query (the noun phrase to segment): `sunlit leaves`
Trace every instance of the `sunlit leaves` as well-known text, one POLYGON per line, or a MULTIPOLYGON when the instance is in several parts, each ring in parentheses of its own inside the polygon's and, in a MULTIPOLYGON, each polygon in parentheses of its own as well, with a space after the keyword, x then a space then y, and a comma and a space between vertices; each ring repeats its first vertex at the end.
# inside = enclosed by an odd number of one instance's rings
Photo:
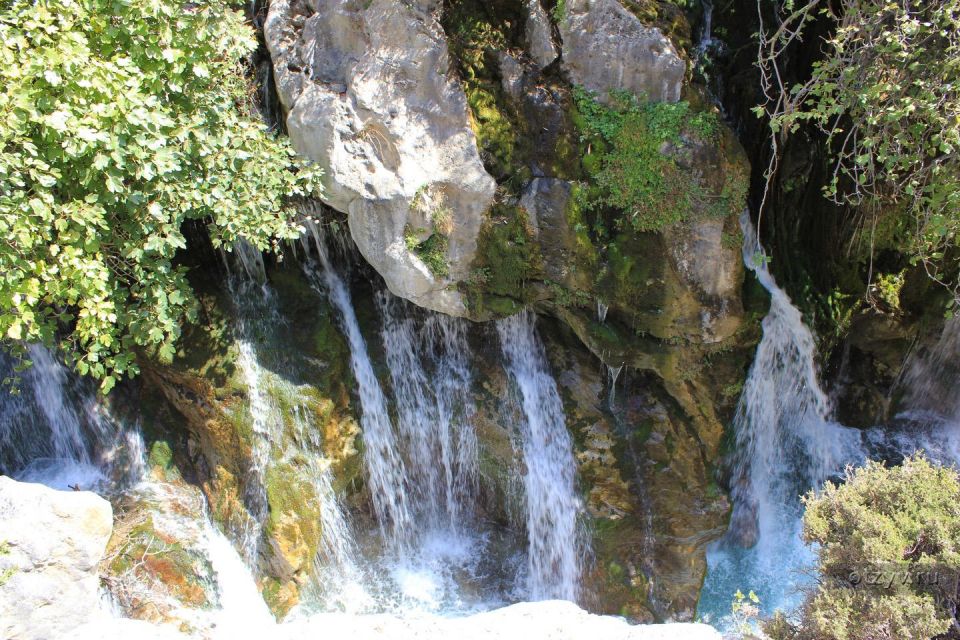
POLYGON ((254 47, 253 33, 225 0, 186 5, 170 0, 13 0, 0 5, 0 334, 13 349, 24 341, 57 342, 79 371, 100 378, 106 392, 123 376, 136 373, 135 350, 143 348, 166 360, 172 357, 183 322, 195 316, 195 301, 184 271, 172 263, 175 254, 186 246, 181 227, 186 220, 205 221, 215 246, 229 246, 242 236, 264 250, 275 240, 297 235, 289 198, 317 191, 319 175, 296 158, 285 141, 273 137, 248 110, 248 88, 241 72, 241 61, 254 47))
MULTIPOLYGON (((837 3, 811 2, 796 14, 785 13, 785 22, 766 43, 774 51, 803 32, 800 26, 819 12, 835 25, 835 32, 823 45, 823 57, 813 65, 810 79, 778 94, 775 108, 760 106, 756 112, 770 115, 772 132, 794 132, 802 124, 812 124, 825 133, 831 154, 833 176, 826 188, 826 195, 840 203, 907 209, 914 215, 913 245, 905 250, 918 256, 936 280, 957 272, 957 264, 942 264, 944 258, 956 253, 956 237, 960 229, 960 62, 960 0, 933 0, 922 2, 863 0, 842 0, 837 3)), ((960 296, 960 282, 949 283, 960 296)), ((763 69, 773 69, 773 59, 763 69)))

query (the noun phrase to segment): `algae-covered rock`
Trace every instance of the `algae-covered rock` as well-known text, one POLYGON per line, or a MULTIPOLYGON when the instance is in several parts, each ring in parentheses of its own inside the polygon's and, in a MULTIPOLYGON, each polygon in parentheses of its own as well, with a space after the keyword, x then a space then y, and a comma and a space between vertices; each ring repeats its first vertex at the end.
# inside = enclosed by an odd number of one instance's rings
MULTIPOLYGON (((690 417, 672 397, 665 383, 649 373, 628 369, 608 369, 580 345, 570 330, 552 321, 540 324, 550 360, 559 387, 569 428, 572 432, 586 504, 591 515, 594 562, 586 580, 590 606, 601 612, 624 615, 636 620, 691 619, 706 568, 706 545, 724 532, 729 505, 715 484, 711 462, 718 457, 718 443, 711 440, 707 425, 690 417)), ((723 428, 716 421, 714 438, 718 440, 723 428)))
POLYGON ((203 310, 201 322, 187 330, 178 357, 168 364, 153 362, 146 366, 139 396, 140 419, 149 442, 152 472, 159 481, 176 482, 182 477, 199 486, 210 508, 210 515, 234 540, 249 540, 248 547, 257 552, 251 560, 275 614, 282 616, 297 603, 299 589, 310 580, 320 539, 319 509, 323 498, 318 492, 319 477, 329 464, 336 491, 359 486, 359 451, 354 442, 360 431, 351 394, 353 383, 349 365, 349 350, 323 295, 312 289, 299 269, 272 269, 268 288, 239 286, 235 281, 229 290, 219 289, 215 283, 196 280, 203 310))
MULTIPOLYGON (((101 580, 126 617, 160 623, 171 623, 187 631, 200 623, 202 612, 219 606, 219 595, 216 576, 209 559, 205 501, 200 491, 180 481, 170 483, 156 481, 143 484, 120 497, 117 504, 114 529, 101 564, 101 580)), ((152 471, 156 476, 161 470, 155 467, 152 471)))

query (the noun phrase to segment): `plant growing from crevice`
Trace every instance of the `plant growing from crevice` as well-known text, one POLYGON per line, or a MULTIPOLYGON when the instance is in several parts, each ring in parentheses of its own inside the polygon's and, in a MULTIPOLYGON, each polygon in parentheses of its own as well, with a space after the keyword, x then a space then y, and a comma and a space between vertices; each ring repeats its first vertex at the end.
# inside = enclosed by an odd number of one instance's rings
MULTIPOLYGON (((17 571, 17 567, 9 567, 1 572, 0 573, 0 587, 4 586, 17 571)), ((10 555, 10 550, 9 543, 6 541, 0 541, 0 556, 10 555)))
POLYGON ((419 258, 435 276, 443 278, 449 274, 449 265, 447 260, 448 240, 443 234, 436 232, 431 233, 426 239, 420 239, 425 229, 414 229, 408 226, 404 232, 404 238, 407 249, 419 258))
POLYGON ((617 226, 640 232, 659 231, 700 214, 723 216, 739 213, 746 199, 747 176, 737 165, 725 166, 723 186, 719 193, 709 193, 696 170, 681 161, 686 144, 720 145, 721 124, 715 112, 694 111, 686 101, 641 103, 634 95, 623 92, 611 92, 611 106, 600 103, 594 94, 580 87, 574 87, 575 121, 580 129, 587 152, 583 158, 583 166, 591 180, 580 196, 582 204, 590 209, 609 208, 623 213, 616 221, 617 226))

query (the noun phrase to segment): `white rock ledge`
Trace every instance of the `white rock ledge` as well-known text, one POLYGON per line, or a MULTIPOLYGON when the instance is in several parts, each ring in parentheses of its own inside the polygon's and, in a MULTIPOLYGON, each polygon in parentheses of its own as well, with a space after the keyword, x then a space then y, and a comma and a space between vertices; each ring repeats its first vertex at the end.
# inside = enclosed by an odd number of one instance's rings
MULTIPOLYGON (((265 628, 245 628, 245 637, 275 640, 301 640, 305 638, 348 638, 352 640, 403 640, 414 638, 425 640, 491 640, 509 638, 528 640, 722 640, 721 634, 710 626, 702 624, 631 625, 620 618, 589 614, 570 602, 558 601, 518 603, 504 608, 460 618, 425 617, 412 619, 401 619, 388 615, 355 615, 339 613, 317 614, 305 620, 280 624, 265 628)), ((162 627, 126 620, 112 620, 85 625, 64 640, 126 640, 133 638, 156 640, 177 640, 186 637, 169 627, 162 627)), ((226 631, 222 638, 236 637, 233 631, 226 631)))
POLYGON ((617 0, 566 0, 565 15, 561 16, 558 25, 562 40, 563 65, 572 82, 597 93, 599 100, 607 102, 610 91, 615 89, 645 96, 648 100, 676 102, 680 99, 686 65, 671 40, 656 27, 646 26, 617 0))
POLYGON ((46 640, 60 637, 66 631, 92 619, 99 609, 99 582, 97 568, 112 531, 112 507, 106 500, 90 492, 57 491, 38 484, 18 482, 0 475, 0 568, 0 600, 0 637, 9 640, 46 640))

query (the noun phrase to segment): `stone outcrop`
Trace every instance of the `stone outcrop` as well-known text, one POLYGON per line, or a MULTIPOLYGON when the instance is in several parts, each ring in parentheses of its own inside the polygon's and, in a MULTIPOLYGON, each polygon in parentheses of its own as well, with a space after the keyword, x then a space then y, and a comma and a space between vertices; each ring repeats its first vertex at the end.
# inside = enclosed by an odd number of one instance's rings
POLYGON ((608 100, 610 90, 620 90, 643 96, 652 101, 676 101, 680 99, 686 68, 686 63, 671 40, 655 27, 647 26, 617 0, 566 0, 564 14, 559 17, 558 24, 562 40, 563 66, 572 82, 595 92, 601 101, 608 100))
POLYGON ((527 52, 541 70, 553 63, 559 56, 558 48, 553 42, 551 21, 539 0, 526 0, 527 16, 525 26, 525 43, 527 52))
POLYGON ((467 312, 455 285, 468 277, 483 216, 494 199, 495 183, 483 168, 469 121, 466 98, 460 84, 452 77, 446 40, 433 12, 433 2, 322 0, 278 0, 271 3, 264 33, 272 55, 278 92, 285 109, 287 130, 296 150, 318 163, 325 173, 324 202, 347 214, 351 234, 364 257, 384 278, 391 291, 422 306, 462 317, 467 312))
MULTIPOLYGON (((172 623, 183 629, 192 629, 205 609, 220 605, 215 571, 208 558, 206 510, 203 496, 199 490, 180 481, 168 482, 155 481, 143 484, 119 497, 113 532, 100 567, 102 581, 125 616, 157 623, 172 623)), ((154 466, 150 473, 155 480, 164 470, 154 466)))
POLYGON ((97 567, 111 533, 112 525, 112 508, 106 500, 90 492, 57 491, 37 484, 18 482, 0 475, 0 636, 12 640, 47 640, 60 637, 69 630, 92 619, 99 607, 97 567))

